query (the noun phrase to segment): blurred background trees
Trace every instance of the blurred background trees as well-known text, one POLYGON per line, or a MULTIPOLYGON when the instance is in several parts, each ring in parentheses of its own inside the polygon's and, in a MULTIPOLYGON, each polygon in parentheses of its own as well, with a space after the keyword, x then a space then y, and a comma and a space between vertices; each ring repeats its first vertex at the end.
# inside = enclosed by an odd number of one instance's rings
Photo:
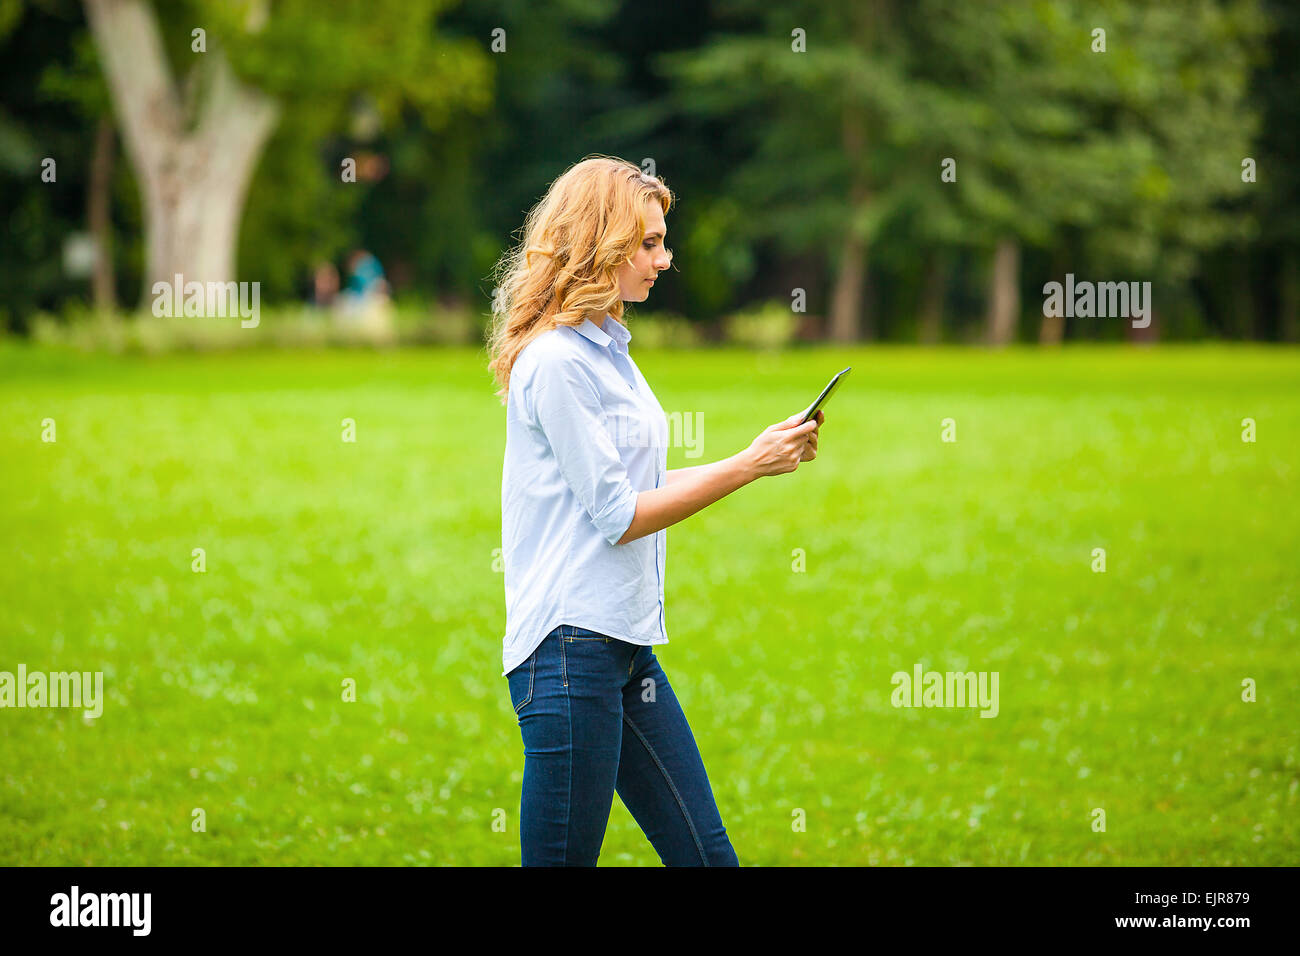
POLYGON ((1153 282, 1158 336, 1296 339, 1300 332, 1300 212, 1297 208, 1296 67, 1300 12, 1275 0, 1183 0, 1168 4, 1047 0, 1010 4, 932 0, 719 0, 690 7, 582 0, 537 5, 505 0, 455 4, 449 0, 0 0, 0 198, 8 228, 0 238, 0 323, 22 333, 34 312, 146 304, 149 284, 178 272, 207 281, 258 280, 266 304, 308 301, 317 269, 362 248, 377 256, 398 301, 435 302, 482 316, 489 306, 488 270, 551 180, 587 153, 617 154, 661 174, 680 198, 668 221, 676 265, 644 310, 674 313, 704 329, 765 302, 800 303, 799 329, 804 338, 1006 342, 1125 337, 1128 322, 1042 317, 1042 285, 1072 271, 1078 278, 1153 282))

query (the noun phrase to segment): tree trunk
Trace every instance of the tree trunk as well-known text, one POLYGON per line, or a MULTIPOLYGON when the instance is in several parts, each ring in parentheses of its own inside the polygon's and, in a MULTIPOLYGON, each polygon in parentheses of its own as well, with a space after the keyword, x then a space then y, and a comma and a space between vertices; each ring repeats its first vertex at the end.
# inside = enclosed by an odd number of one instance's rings
POLYGON ((1137 344, 1153 344, 1159 341, 1160 313, 1152 304, 1150 310, 1150 324, 1144 328, 1137 328, 1133 327, 1131 320, 1124 320, 1125 340, 1130 343, 1137 344))
POLYGON ((185 282, 226 282, 234 279, 238 229, 248 185, 257 160, 278 119, 278 103, 238 81, 223 54, 210 43, 208 52, 194 54, 201 77, 193 88, 204 91, 194 106, 195 122, 189 123, 167 61, 153 10, 146 0, 83 0, 123 134, 123 140, 141 186, 146 236, 144 293, 147 298, 155 281, 171 282, 178 273, 185 282))
POLYGON ((987 341, 994 346, 1003 346, 1015 340, 1020 309, 1019 280, 1020 248, 1014 239, 1004 238, 997 244, 989 290, 987 321, 987 341))
POLYGON ((833 341, 844 343, 856 342, 861 336, 861 301, 864 284, 863 259, 865 255, 865 244, 858 238, 848 234, 841 245, 841 262, 835 285, 831 308, 830 336, 833 341))
POLYGON ((1235 258, 1235 277, 1238 290, 1235 298, 1243 314, 1239 325, 1242 339, 1261 339, 1265 337, 1266 323, 1260 318, 1252 269, 1253 250, 1241 249, 1235 258))
POLYGON ((858 223, 870 200, 870 195, 862 168, 865 151, 864 116, 854 104, 850 103, 844 107, 842 129, 843 143, 850 170, 851 180, 847 223, 841 246, 839 268, 832 297, 830 316, 830 338, 835 342, 848 343, 859 340, 863 333, 862 310, 867 244, 858 223))
POLYGON ((942 338, 942 323, 948 276, 948 263, 944 253, 936 252, 931 255, 927 263, 923 280, 924 284, 918 315, 918 338, 921 343, 927 345, 938 344, 942 338))
POLYGON ((1039 344, 1045 346, 1058 346, 1063 342, 1065 326, 1065 319, 1064 315, 1049 316, 1045 315, 1042 319, 1039 330, 1039 344))
POLYGON ((87 199, 87 214, 88 228, 95 242, 95 260, 92 276, 92 304, 97 312, 108 314, 114 311, 116 306, 115 287, 112 252, 111 201, 111 186, 114 161, 114 130, 109 117, 101 117, 97 127, 87 199))
MULTIPOLYGON (((866 166, 868 160, 866 143, 868 114, 866 106, 851 95, 845 94, 841 117, 841 138, 850 178, 846 229, 841 243, 839 269, 832 297, 829 320, 831 340, 846 343, 873 336, 872 313, 869 307, 864 315, 863 305, 867 282, 867 261, 870 239, 862 224, 872 199, 866 166)), ((887 7, 876 0, 866 0, 847 8, 849 18, 843 29, 858 48, 870 54, 879 47, 879 34, 886 29, 887 7)))
POLYGON ((1294 342, 1300 339, 1300 257, 1294 247, 1284 246, 1281 252, 1281 271, 1279 281, 1279 338, 1283 341, 1294 342))
MULTIPOLYGON (((1056 316, 1050 316, 1043 314, 1039 329, 1039 344, 1046 346, 1058 346, 1063 342, 1066 329, 1066 318, 1064 314, 1056 316)), ((1058 281, 1063 281, 1070 259, 1068 252, 1064 249, 1058 251, 1054 259, 1051 276, 1058 281)))

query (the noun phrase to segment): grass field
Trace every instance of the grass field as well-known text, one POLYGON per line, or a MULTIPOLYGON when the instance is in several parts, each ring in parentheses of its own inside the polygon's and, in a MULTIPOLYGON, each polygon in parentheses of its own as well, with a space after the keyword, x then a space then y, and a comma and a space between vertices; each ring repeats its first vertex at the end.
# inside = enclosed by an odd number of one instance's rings
MULTIPOLYGON (((1009 351, 885 349, 635 354, 665 409, 703 416, 702 458, 671 448, 669 467, 704 463, 739 451, 764 427, 806 405, 834 370, 855 369, 827 410, 819 457, 793 474, 761 480, 668 531, 665 669, 689 716, 741 864, 1295 864, 1300 861, 1300 514, 1300 351, 1213 346, 1009 351), (999 712, 891 706, 892 674, 924 670, 999 672, 999 712), (1242 442, 1242 419, 1257 422, 1257 442, 1242 442), (1106 572, 1094 573, 1093 548, 1106 549, 1106 572), (1257 700, 1243 701, 1243 680, 1255 681, 1257 700), (958 440, 940 441, 948 417, 958 440)), ((68 709, 0 709, 0 864, 517 864, 522 745, 500 666, 504 582, 496 571, 504 417, 475 350, 105 358, 3 346, 0 361, 0 671, 103 671, 106 703, 97 721, 68 709), (342 419, 356 420, 356 443, 342 441, 342 419), (206 573, 192 571, 193 549, 205 549, 206 573), (341 700, 346 678, 356 680, 356 702, 341 700), (41 441, 47 417, 58 440, 41 441)), ((658 865, 658 858, 616 798, 601 863, 658 865)))

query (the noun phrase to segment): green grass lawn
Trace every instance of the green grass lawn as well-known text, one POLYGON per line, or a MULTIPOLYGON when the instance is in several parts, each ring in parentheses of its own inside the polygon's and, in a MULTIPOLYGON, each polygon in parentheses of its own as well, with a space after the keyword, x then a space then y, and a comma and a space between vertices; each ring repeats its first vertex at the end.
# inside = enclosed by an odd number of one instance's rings
MULTIPOLYGON (((855 368, 828 408, 817 461, 751 485, 668 531, 666 645, 657 652, 690 719, 741 864, 1296 864, 1300 858, 1300 586, 1300 352, 1244 347, 1011 350, 822 349, 779 354, 634 352, 666 410, 703 416, 703 457, 670 449, 670 468, 713 461, 741 449, 763 428, 806 405, 835 370, 855 368), (925 670, 999 672, 1000 710, 893 708, 891 674, 925 670), (1245 417, 1257 421, 1258 441, 1241 441, 1245 417), (957 442, 940 441, 944 418, 955 420, 957 442), (1106 573, 1093 572, 1093 548, 1106 549, 1106 573), (1255 681, 1257 701, 1243 702, 1243 680, 1255 681)), ((522 744, 500 668, 504 579, 496 571, 504 417, 477 351, 271 353, 153 358, 90 357, 7 346, 0 351, 0 670, 104 672, 104 714, 92 723, 73 710, 0 709, 0 864, 517 864, 522 744), (193 548, 206 550, 206 574, 191 571, 193 548), (342 419, 356 420, 356 443, 341 441, 342 419), (55 419, 57 442, 41 442, 45 418, 55 419), (206 813, 206 832, 191 830, 194 809, 206 813), (350 677, 358 700, 340 699, 350 677)), ((601 863, 658 865, 657 857, 616 797, 601 863)))

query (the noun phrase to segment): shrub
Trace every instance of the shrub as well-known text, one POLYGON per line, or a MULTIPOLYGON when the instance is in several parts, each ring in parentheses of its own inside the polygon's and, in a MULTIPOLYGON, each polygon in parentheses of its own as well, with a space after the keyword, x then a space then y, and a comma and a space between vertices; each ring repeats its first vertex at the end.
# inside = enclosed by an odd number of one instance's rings
POLYGON ((674 348, 683 349, 699 347, 703 338, 697 326, 683 317, 672 313, 655 313, 653 314, 636 316, 626 320, 632 334, 634 346, 648 348, 674 348))
POLYGON ((799 324, 799 317, 786 303, 772 301, 729 315, 724 320, 724 330, 727 341, 744 347, 768 349, 777 349, 789 346, 794 340, 799 324))
POLYGON ((243 328, 239 317, 158 317, 149 312, 99 312, 83 306, 70 306, 61 316, 45 313, 34 315, 29 327, 33 341, 91 352, 159 354, 180 351, 218 351, 260 348, 363 347, 386 347, 407 344, 462 345, 481 341, 481 323, 468 309, 436 307, 415 303, 387 303, 350 315, 300 304, 260 308, 257 327, 243 328))

